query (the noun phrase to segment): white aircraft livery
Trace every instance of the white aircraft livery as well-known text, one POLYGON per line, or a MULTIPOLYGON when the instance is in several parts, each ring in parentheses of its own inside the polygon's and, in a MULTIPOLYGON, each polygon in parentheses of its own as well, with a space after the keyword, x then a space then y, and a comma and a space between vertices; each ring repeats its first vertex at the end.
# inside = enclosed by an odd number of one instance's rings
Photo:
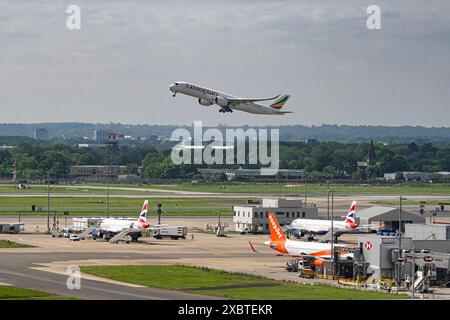
POLYGON ((123 230, 129 229, 134 231, 128 234, 132 237, 132 241, 136 241, 140 237, 142 232, 153 227, 148 224, 147 220, 148 204, 148 200, 145 200, 138 218, 137 220, 114 219, 112 218, 102 219, 98 226, 92 234, 94 238, 100 238, 104 237, 107 241, 123 230))
MULTIPOLYGON (((309 256, 320 260, 332 258, 332 248, 331 244, 320 243, 312 242, 294 241, 287 239, 273 213, 268 213, 268 218, 270 233, 270 240, 265 242, 270 248, 286 255, 295 256, 309 256)), ((344 244, 334 244, 334 249, 340 259, 353 259, 353 251, 355 246, 344 244)))
POLYGON ((233 110, 237 110, 255 114, 278 115, 283 115, 287 113, 293 113, 290 111, 280 111, 291 95, 279 95, 268 98, 242 98, 224 93, 197 85, 185 82, 176 82, 169 86, 169 90, 173 93, 174 98, 177 93, 183 94, 197 98, 200 105, 206 106, 217 105, 220 107, 219 112, 225 113, 228 112, 233 112, 233 110), (269 106, 267 106, 256 103, 262 101, 271 101, 274 100, 269 106))
MULTIPOLYGON (((301 233, 312 234, 318 234, 322 235, 326 233, 331 230, 331 220, 304 219, 297 219, 291 222, 291 229, 295 229, 300 231, 301 233)), ((348 231, 355 230, 359 227, 355 220, 356 210, 356 201, 353 201, 350 207, 347 215, 345 221, 334 221, 333 225, 334 231, 348 231)))

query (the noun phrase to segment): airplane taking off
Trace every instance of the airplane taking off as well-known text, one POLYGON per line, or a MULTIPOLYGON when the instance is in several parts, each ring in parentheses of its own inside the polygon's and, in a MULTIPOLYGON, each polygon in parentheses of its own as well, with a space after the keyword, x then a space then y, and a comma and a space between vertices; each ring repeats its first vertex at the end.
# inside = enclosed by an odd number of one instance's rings
MULTIPOLYGON (((268 213, 268 218, 271 240, 265 242, 269 247, 283 254, 291 256, 312 257, 322 260, 327 259, 331 259, 331 244, 299 241, 295 241, 287 239, 273 213, 268 213)), ((349 245, 334 244, 334 249, 336 253, 338 253, 339 258, 348 259, 353 259, 353 252, 351 252, 354 247, 349 245)), ((253 246, 251 250, 254 250, 253 246)))
POLYGON ((219 112, 225 113, 228 112, 233 112, 233 110, 237 110, 255 114, 278 115, 283 115, 287 113, 293 113, 290 111, 281 111, 281 109, 291 96, 289 95, 279 95, 269 98, 241 98, 197 85, 185 82, 176 82, 169 86, 169 90, 173 93, 173 97, 175 97, 177 93, 188 95, 197 98, 200 105, 206 106, 210 106, 214 104, 220 107, 219 112), (266 106, 256 103, 262 101, 270 101, 275 100, 270 106, 266 106))
MULTIPOLYGON (((298 230, 300 233, 300 237, 304 234, 314 234, 323 235, 327 233, 331 230, 331 220, 305 219, 296 219, 291 223, 290 228, 292 230, 298 230)), ((336 233, 337 232, 356 231, 358 227, 355 219, 356 215, 356 201, 353 201, 351 205, 347 215, 345 221, 333 221, 333 228, 336 233)))
POLYGON ((136 241, 141 234, 142 231, 148 230, 151 227, 147 222, 148 200, 145 200, 140 213, 138 220, 133 221, 129 220, 119 219, 102 219, 99 225, 96 229, 92 234, 94 238, 101 238, 104 236, 106 240, 110 239, 125 229, 133 229, 133 231, 129 233, 133 241, 136 241))

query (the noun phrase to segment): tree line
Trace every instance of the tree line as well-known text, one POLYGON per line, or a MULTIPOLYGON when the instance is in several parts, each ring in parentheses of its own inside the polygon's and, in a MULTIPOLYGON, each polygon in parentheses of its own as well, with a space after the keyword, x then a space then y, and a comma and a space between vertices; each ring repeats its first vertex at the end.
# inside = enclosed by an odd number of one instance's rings
MULTIPOLYGON (((316 142, 312 143, 298 142, 280 142, 280 168, 287 169, 303 169, 311 178, 328 177, 347 179, 367 179, 381 177, 385 173, 392 173, 404 171, 420 171, 429 172, 450 171, 450 144, 446 143, 435 144, 429 143, 419 144, 413 143, 388 145, 381 143, 375 143, 375 156, 374 163, 367 167, 357 167, 357 161, 367 161, 369 143, 361 143, 316 142)), ((45 178, 50 174, 56 178, 69 178, 70 165, 107 165, 107 148, 77 148, 62 144, 47 144, 36 142, 32 140, 19 141, 15 148, 7 149, 0 149, 0 177, 11 177, 13 173, 13 162, 17 167, 17 177, 25 179, 45 178)), ((187 164, 177 165, 173 164, 170 155, 172 149, 161 150, 151 146, 120 146, 114 152, 114 164, 128 167, 127 172, 134 175, 141 171, 144 178, 155 179, 190 179, 198 176, 198 168, 239 168, 258 168, 258 165, 193 165, 187 164)))

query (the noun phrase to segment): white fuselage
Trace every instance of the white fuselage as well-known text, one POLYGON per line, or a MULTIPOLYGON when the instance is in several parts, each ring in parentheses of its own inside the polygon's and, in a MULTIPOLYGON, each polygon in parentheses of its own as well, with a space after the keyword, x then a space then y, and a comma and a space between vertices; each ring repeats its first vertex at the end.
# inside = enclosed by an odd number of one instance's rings
POLYGON ((125 229, 143 229, 140 224, 138 220, 113 219, 103 219, 99 225, 99 229, 104 232, 118 233, 125 229))
MULTIPOLYGON (((207 101, 212 105, 216 104, 217 106, 216 99, 218 97, 227 99, 228 98, 239 98, 239 97, 228 94, 204 87, 199 86, 194 84, 183 82, 177 82, 177 85, 174 84, 169 87, 170 90, 175 93, 179 93, 194 97, 200 100, 207 101)), ((276 114, 281 115, 285 113, 266 106, 252 102, 253 103, 246 103, 238 104, 230 106, 230 108, 250 113, 259 114, 276 114)))
MULTIPOLYGON (((331 230, 332 224, 331 220, 304 219, 297 219, 291 222, 291 228, 297 229, 305 232, 318 233, 326 233, 331 230)), ((343 221, 333 221, 333 227, 334 231, 345 231, 352 230, 349 224, 343 221)))
MULTIPOLYGON (((314 256, 318 258, 331 259, 331 253, 332 248, 331 244, 314 242, 294 241, 288 239, 284 241, 284 248, 278 248, 281 243, 277 241, 267 241, 266 243, 273 249, 286 254, 294 256, 314 256)), ((348 251, 353 248, 346 245, 334 244, 334 251, 339 252, 339 258, 353 258, 353 253, 348 251)))

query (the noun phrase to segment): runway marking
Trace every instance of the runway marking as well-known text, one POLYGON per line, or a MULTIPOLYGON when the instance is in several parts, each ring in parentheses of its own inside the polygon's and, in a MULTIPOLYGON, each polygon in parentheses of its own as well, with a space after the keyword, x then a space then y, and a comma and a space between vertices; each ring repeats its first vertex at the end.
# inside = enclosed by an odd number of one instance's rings
MULTIPOLYGON (((0 273, 4 273, 18 276, 47 282, 56 284, 61 285, 61 282, 59 281, 48 279, 43 278, 22 273, 14 272, 10 271, 0 270, 0 273)), ((128 296, 133 297, 151 299, 160 300, 164 300, 163 298, 144 295, 141 295, 123 292, 119 292, 120 293, 119 294, 128 296)), ((85 288, 96 291, 103 292, 112 293, 116 294, 119 293, 116 291, 107 289, 83 285, 83 288, 85 288)), ((45 288, 42 289, 45 290, 45 288)))
MULTIPOLYGON (((111 284, 118 285, 135 288, 147 288, 145 287, 147 286, 128 283, 114 280, 97 276, 95 276, 85 273, 81 273, 81 279, 84 280, 97 281, 111 284)), ((47 266, 45 267, 30 267, 30 269, 46 272, 52 273, 60 275, 67 276, 66 272, 64 271, 57 270, 51 269, 52 267, 47 266)), ((66 269, 69 264, 59 267, 66 269)))

